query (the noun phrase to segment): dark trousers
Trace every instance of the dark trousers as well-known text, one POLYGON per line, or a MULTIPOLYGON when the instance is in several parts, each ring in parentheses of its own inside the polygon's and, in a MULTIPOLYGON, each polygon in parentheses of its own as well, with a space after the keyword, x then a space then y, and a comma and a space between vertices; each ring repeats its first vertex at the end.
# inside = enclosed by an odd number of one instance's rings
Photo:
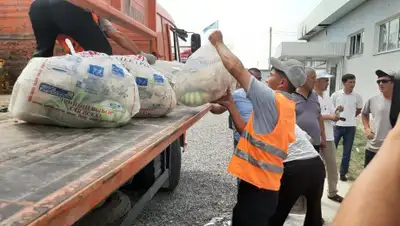
POLYGON ((278 202, 278 191, 274 191, 262 189, 260 189, 242 180, 241 180, 239 184, 237 199, 237 202, 233 210, 232 226, 268 226, 270 218, 274 213, 278 202))
POLYGON ((321 226, 322 213, 321 206, 321 200, 323 193, 325 174, 324 164, 320 157, 306 160, 299 160, 288 162, 284 164, 284 173, 281 182, 278 205, 275 213, 271 219, 270 224, 272 226, 283 226, 292 208, 300 196, 304 196, 307 201, 307 210, 304 225, 307 226, 321 226))
POLYGON ((368 151, 370 150, 365 150, 365 162, 364 167, 368 167, 367 166, 374 157, 375 157, 376 153, 377 152, 368 151))
POLYGON ((56 39, 59 34, 64 34, 69 36, 79 43, 86 51, 90 50, 105 53, 111 55, 112 53, 112 48, 105 35, 101 30, 97 23, 93 19, 92 14, 64 0, 35 0, 31 5, 29 14, 33 30, 35 35, 37 47, 33 57, 49 57, 53 56, 54 47, 56 39))
POLYGON ((314 149, 319 153, 320 153, 320 145, 313 145, 314 149))
POLYGON ((348 173, 350 161, 351 159, 351 153, 355 136, 356 132, 356 127, 347 127, 335 126, 334 131, 334 136, 336 148, 338 148, 339 141, 343 138, 343 152, 341 164, 340 169, 340 176, 344 176, 348 173))

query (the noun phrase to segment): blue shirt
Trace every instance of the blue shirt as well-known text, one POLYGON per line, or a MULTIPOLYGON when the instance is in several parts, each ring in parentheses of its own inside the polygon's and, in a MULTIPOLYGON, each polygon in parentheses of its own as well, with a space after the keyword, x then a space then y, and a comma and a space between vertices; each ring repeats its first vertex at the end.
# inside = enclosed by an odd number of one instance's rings
MULTIPOLYGON (((242 88, 235 91, 234 91, 232 95, 235 102, 235 105, 238 110, 240 114, 242 119, 247 123, 253 110, 253 108, 252 104, 248 98, 247 98, 245 90, 242 88)), ((237 141, 239 141, 240 137, 240 133, 235 131, 234 135, 234 139, 237 141)))

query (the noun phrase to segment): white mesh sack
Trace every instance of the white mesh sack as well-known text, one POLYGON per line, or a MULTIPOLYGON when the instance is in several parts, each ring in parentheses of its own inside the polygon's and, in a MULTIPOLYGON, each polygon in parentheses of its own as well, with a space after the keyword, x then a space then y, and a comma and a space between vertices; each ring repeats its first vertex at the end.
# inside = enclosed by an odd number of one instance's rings
POLYGON ((178 73, 183 69, 184 64, 177 61, 168 61, 158 60, 152 65, 150 65, 158 71, 162 73, 168 80, 172 87, 174 87, 174 85, 176 82, 178 73))
POLYGON ((130 73, 135 77, 139 92, 140 101, 141 105, 139 113, 134 117, 159 117, 164 116, 171 112, 177 105, 175 94, 170 84, 163 74, 162 74, 153 67, 143 60, 140 56, 131 55, 129 56, 113 56, 114 58, 119 60, 130 73))
POLYGON ((223 96, 227 91, 229 89, 235 89, 236 85, 236 81, 225 68, 215 48, 210 44, 206 44, 198 49, 196 52, 191 55, 184 65, 182 70, 177 74, 176 81, 174 88, 178 102, 187 106, 191 106, 193 107, 202 105, 216 100, 223 96))
POLYGON ((140 105, 137 85, 133 76, 116 60, 107 55, 94 52, 83 52, 75 55, 58 56, 49 58, 35 58, 31 59, 18 78, 12 92, 9 110, 14 117, 27 122, 41 124, 50 124, 77 128, 100 127, 116 127, 126 124, 139 111, 140 105))

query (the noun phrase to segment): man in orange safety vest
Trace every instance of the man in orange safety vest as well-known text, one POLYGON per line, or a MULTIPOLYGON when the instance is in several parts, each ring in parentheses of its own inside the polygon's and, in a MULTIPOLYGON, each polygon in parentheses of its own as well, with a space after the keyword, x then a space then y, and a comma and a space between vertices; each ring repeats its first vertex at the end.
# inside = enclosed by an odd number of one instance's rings
POLYGON ((216 101, 228 109, 231 114, 236 130, 242 135, 228 167, 229 172, 240 179, 236 204, 233 211, 232 226, 266 226, 274 213, 277 205, 281 179, 283 172, 283 160, 287 157, 289 144, 295 141, 295 127, 296 121, 295 102, 291 100, 290 94, 294 92, 296 88, 304 84, 306 80, 305 69, 302 63, 296 60, 281 61, 271 57, 270 62, 273 68, 267 81, 268 86, 254 78, 244 67, 240 60, 227 48, 223 41, 222 32, 216 31, 209 36, 210 42, 214 45, 225 67, 244 89, 253 106, 253 111, 247 123, 240 117, 240 113, 236 108, 229 90, 227 95, 216 101))
POLYGON ((111 39, 119 45, 133 54, 138 55, 143 55, 151 65, 156 61, 156 57, 151 54, 147 54, 140 50, 136 44, 112 25, 111 22, 70 3, 64 0, 35 0, 31 3, 29 14, 37 45, 36 50, 32 57, 52 57, 56 39, 66 53, 71 52, 65 41, 66 38, 70 39, 76 52, 81 52, 87 50, 105 53, 111 56, 112 52, 112 48, 107 38, 111 39))

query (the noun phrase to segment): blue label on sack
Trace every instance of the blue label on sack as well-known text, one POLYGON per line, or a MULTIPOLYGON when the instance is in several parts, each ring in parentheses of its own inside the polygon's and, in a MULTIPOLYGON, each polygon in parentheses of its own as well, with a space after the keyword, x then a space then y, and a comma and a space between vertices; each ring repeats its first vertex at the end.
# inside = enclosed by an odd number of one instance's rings
POLYGON ((155 74, 153 75, 154 77, 155 83, 162 84, 164 83, 164 79, 163 76, 155 74))
POLYGON ((39 90, 42 92, 59 97, 70 100, 72 100, 74 96, 74 93, 71 91, 70 91, 60 88, 50 85, 46 83, 41 83, 39 86, 39 90))
POLYGON ((104 75, 104 68, 100 66, 94 65, 90 65, 89 64, 88 73, 98 77, 103 77, 104 75))
POLYGON ((122 77, 124 77, 125 74, 124 69, 119 67, 114 64, 112 64, 112 73, 115 75, 122 77))
POLYGON ((136 77, 136 82, 138 86, 147 86, 148 84, 148 79, 140 77, 136 77))

